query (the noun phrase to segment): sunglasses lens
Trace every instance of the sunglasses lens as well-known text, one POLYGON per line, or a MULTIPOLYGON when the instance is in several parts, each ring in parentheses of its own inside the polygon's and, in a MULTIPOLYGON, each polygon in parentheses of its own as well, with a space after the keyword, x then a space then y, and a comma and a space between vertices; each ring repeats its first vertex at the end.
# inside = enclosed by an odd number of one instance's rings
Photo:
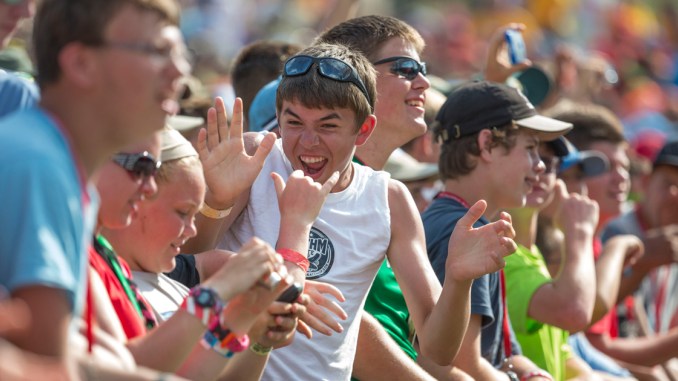
POLYGON ((137 177, 150 177, 154 175, 156 171, 156 163, 151 159, 147 157, 140 157, 134 164, 131 172, 137 177))
POLYGON ((420 64, 413 59, 402 59, 395 62, 393 66, 393 70, 396 75, 402 76, 409 80, 413 80, 420 72, 426 76, 425 64, 420 64))
POLYGON ((352 71, 350 67, 342 61, 331 59, 327 59, 319 62, 321 74, 330 78, 341 81, 350 81, 351 79, 352 71))
POLYGON ((288 76, 294 76, 306 74, 313 63, 313 59, 310 57, 304 56, 292 57, 286 64, 285 67, 285 74, 288 76))

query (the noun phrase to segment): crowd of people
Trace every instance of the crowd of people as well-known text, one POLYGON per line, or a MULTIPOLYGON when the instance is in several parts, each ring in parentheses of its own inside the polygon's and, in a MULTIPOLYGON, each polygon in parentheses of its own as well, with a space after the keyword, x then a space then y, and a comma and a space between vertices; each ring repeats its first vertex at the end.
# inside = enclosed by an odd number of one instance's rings
MULTIPOLYGON (((233 103, 210 93, 192 73, 193 65, 180 24, 182 6, 173 0, 0 0, 0 49, 6 46, 23 21, 32 20, 33 73, 0 68, 0 172, 5 178, 0 194, 6 206, 0 217, 0 379, 127 380, 505 380, 514 381, 615 380, 676 380, 678 367, 678 125, 653 108, 655 118, 633 119, 638 113, 619 114, 621 101, 581 84, 586 75, 566 47, 555 51, 551 67, 509 59, 506 32, 527 35, 530 26, 514 21, 494 29, 478 73, 454 80, 431 74, 424 60, 430 35, 400 18, 376 14, 357 16, 354 1, 340 2, 322 31, 307 44, 260 39, 241 48, 232 65, 233 103)), ((598 74, 620 63, 605 60, 598 74)))

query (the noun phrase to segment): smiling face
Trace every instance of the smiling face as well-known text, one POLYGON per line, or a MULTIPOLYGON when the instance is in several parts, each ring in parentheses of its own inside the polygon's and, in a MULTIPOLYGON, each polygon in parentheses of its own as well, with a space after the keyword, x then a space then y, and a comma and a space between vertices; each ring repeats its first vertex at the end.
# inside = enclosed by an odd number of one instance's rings
POLYGON ((201 168, 196 157, 192 164, 186 164, 186 160, 170 169, 167 181, 161 181, 155 198, 144 200, 140 205, 138 216, 129 227, 121 230, 111 230, 106 236, 119 253, 129 264, 131 269, 155 273, 171 271, 175 265, 174 257, 179 254, 181 246, 190 238, 197 234, 194 219, 202 204, 206 188, 201 168))
POLYGON ((609 142, 595 142, 590 145, 589 149, 601 152, 607 157, 610 164, 610 170, 598 176, 587 178, 584 181, 588 190, 588 196, 599 204, 600 217, 599 218, 599 226, 603 226, 611 219, 616 217, 622 213, 624 203, 627 199, 630 186, 630 180, 629 171, 630 162, 626 152, 626 144, 613 143, 609 142))
POLYGON ((545 171, 539 174, 537 182, 533 185, 531 192, 527 195, 525 207, 541 210, 550 203, 553 198, 556 181, 556 169, 558 165, 559 159, 549 147, 542 142, 539 146, 539 155, 542 161, 545 165, 545 171))
MULTIPOLYGON (((154 177, 137 177, 133 174, 112 161, 108 161, 102 168, 96 180, 96 186, 101 200, 98 215, 98 223, 100 227, 120 229, 128 226, 139 209, 139 203, 145 198, 153 196, 158 190, 154 177)), ((157 160, 160 156, 160 133, 154 133, 152 137, 141 143, 130 146, 120 152, 128 153, 139 153, 147 151, 157 160)))
MULTIPOLYGON (((426 124, 424 118, 425 90, 430 87, 430 82, 420 73, 411 81, 390 71, 392 63, 384 63, 374 66, 378 73, 377 78, 377 90, 378 98, 376 102, 375 111, 379 124, 375 132, 380 141, 392 141, 399 146, 416 137, 423 135, 426 131, 426 124)), ((390 57, 401 56, 410 57, 418 61, 422 61, 414 45, 399 37, 394 37, 383 45, 377 54, 374 63, 390 57)))
POLYGON ((505 209, 525 206, 526 197, 538 183, 539 177, 545 170, 544 164, 540 159, 538 150, 539 140, 536 133, 526 129, 521 128, 516 137, 516 145, 507 153, 503 147, 494 147, 491 152, 493 159, 492 175, 495 181, 495 193, 496 207, 505 209))
POLYGON ((18 29, 22 21, 33 16, 35 12, 35 0, 21 0, 12 5, 8 4, 3 1, 0 1, 0 49, 6 47, 14 34, 18 29))
POLYGON ((644 215, 651 228, 655 228, 672 224, 678 224, 678 209, 674 206, 678 204, 678 167, 669 165, 659 165, 653 171, 648 181, 643 204, 644 215), (668 207, 670 205, 674 207, 668 207))
POLYGON ((294 170, 303 170, 305 175, 320 183, 324 183, 335 171, 339 171, 341 175, 338 183, 332 191, 336 192, 344 189, 350 184, 352 173, 350 164, 355 150, 355 146, 363 144, 370 135, 374 127, 375 119, 371 114, 361 126, 356 126, 355 113, 349 109, 341 108, 330 109, 324 108, 309 108, 297 102, 283 101, 280 113, 279 121, 284 153, 291 163, 294 170))

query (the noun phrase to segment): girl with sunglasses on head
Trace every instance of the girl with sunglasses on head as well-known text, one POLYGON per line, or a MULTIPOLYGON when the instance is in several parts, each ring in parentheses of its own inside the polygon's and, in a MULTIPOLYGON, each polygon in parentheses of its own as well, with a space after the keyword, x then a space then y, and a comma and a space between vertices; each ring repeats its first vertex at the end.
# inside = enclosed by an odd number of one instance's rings
MULTIPOLYGON (((156 306, 144 299, 130 276, 130 270, 157 268, 152 265, 140 266, 138 260, 128 258, 130 265, 112 249, 120 242, 109 243, 102 235, 115 235, 116 229, 122 229, 137 219, 142 226, 136 225, 127 230, 153 231, 154 236, 145 238, 155 243, 167 238, 166 246, 148 246, 144 240, 132 243, 154 252, 144 253, 150 258, 179 249, 182 242, 195 233, 192 220, 200 207, 205 189, 200 164, 189 144, 173 129, 162 132, 163 156, 166 162, 162 172, 156 175, 156 169, 162 168, 154 158, 161 157, 159 136, 119 154, 102 170, 97 185, 102 199, 98 222, 98 234, 90 251, 90 290, 93 301, 88 307, 94 317, 85 320, 96 321, 96 328, 84 333, 91 336, 96 334, 94 354, 109 361, 113 356, 122 367, 132 368, 137 364, 165 372, 174 373, 193 379, 215 379, 226 368, 238 374, 238 378, 257 379, 267 358, 249 351, 228 361, 233 354, 247 348, 249 331, 259 315, 290 284, 281 268, 282 261, 269 246, 253 239, 241 251, 244 255, 237 255, 201 285, 185 293, 175 303, 173 316, 155 316, 156 306), (183 203, 180 208, 174 210, 175 204, 168 205, 171 210, 163 219, 148 219, 147 208, 173 201, 183 203), (277 285, 269 283, 269 287, 257 286, 263 279, 278 279, 277 285), (159 190, 154 175, 163 179, 159 190), (111 343, 111 348, 105 348, 104 343, 111 343)), ((290 315, 271 322, 267 319, 258 324, 252 340, 261 341, 261 336, 277 344, 295 330, 295 315, 305 311, 303 304, 280 304, 278 313, 290 315)), ((121 244, 121 250, 126 253, 130 246, 121 244)))

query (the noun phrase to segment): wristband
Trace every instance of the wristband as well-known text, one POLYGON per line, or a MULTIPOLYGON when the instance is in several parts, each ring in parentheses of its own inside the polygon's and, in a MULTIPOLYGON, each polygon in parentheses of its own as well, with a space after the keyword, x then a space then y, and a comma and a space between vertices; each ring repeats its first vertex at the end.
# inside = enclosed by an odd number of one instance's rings
POLYGON ((218 210, 211 207, 206 203, 204 202, 200 210, 200 213, 205 216, 212 219, 222 219, 228 216, 232 210, 233 206, 223 210, 218 210))
POLYGON ((236 335, 229 331, 228 335, 222 340, 221 340, 210 331, 206 331, 201 341, 204 348, 213 350, 224 357, 231 358, 236 353, 241 352, 248 348, 249 344, 249 337, 246 335, 239 339, 236 335))
POLYGON ((551 381, 553 381, 553 377, 547 372, 543 370, 540 369, 536 370, 530 371, 522 375, 522 376, 519 381, 526 381, 534 377, 540 377, 545 378, 551 381))
POLYGON ((294 250, 282 248, 283 249, 277 249, 277 253, 281 255, 285 261, 291 262, 293 263, 303 270, 304 274, 306 274, 310 265, 308 259, 298 252, 294 251, 294 250))
POLYGON ((210 327, 215 321, 218 325, 220 315, 224 307, 224 305, 216 291, 210 288, 198 285, 192 288, 189 292, 189 294, 184 300, 180 307, 192 315, 198 318, 205 326, 210 327))
POLYGON ((260 344, 256 342, 255 342, 250 345, 249 349, 256 354, 262 356, 266 356, 272 351, 273 347, 267 347, 260 344))

